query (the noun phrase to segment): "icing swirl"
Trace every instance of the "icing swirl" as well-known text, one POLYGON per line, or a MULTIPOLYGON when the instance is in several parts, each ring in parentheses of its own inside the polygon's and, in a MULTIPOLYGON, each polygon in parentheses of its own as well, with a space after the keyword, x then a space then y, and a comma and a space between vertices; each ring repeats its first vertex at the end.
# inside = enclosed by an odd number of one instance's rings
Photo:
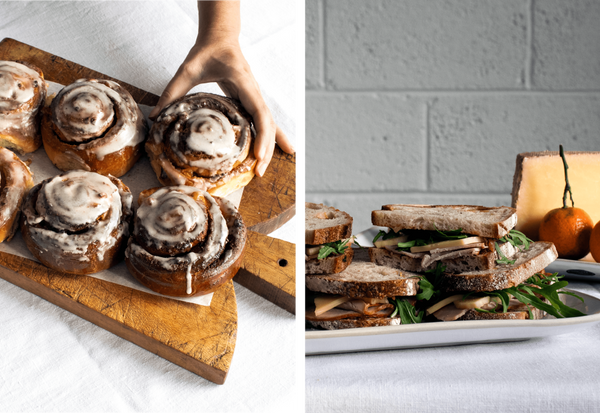
POLYGON ((226 270, 240 257, 245 238, 245 227, 235 207, 227 200, 212 197, 209 193, 190 186, 160 187, 149 195, 142 193, 133 231, 126 252, 126 260, 133 275, 150 288, 163 294, 184 296, 205 294, 207 288, 213 289, 223 282, 219 276, 218 269, 226 270))
POLYGON ((92 273, 112 266, 116 261, 116 256, 124 243, 124 239, 129 233, 129 221, 132 214, 132 196, 128 188, 117 178, 103 176, 96 173, 83 171, 70 171, 46 180, 33 188, 23 207, 24 218, 22 224, 23 235, 29 248, 38 259, 48 266, 75 273, 92 273))
POLYGON ((85 79, 80 79, 62 89, 52 103, 52 120, 61 133, 60 138, 63 142, 74 143, 80 143, 80 148, 94 149, 97 158, 101 160, 106 155, 118 151, 127 146, 136 146, 145 140, 145 128, 140 128, 139 124, 143 122, 143 117, 136 103, 128 92, 117 83, 109 80, 85 79))
POLYGON ((0 145, 5 146, 21 154, 35 151, 41 144, 41 138, 39 128, 40 109, 46 96, 46 87, 41 70, 25 62, 0 61, 0 145))
POLYGON ((33 98, 35 94, 35 89, 41 85, 43 81, 39 73, 23 64, 11 61, 0 61, 0 111, 5 111, 16 110, 23 104, 27 102, 33 98))
POLYGON ((226 193, 218 192, 218 196, 223 196, 248 183, 254 174, 253 170, 256 161, 252 153, 253 132, 250 118, 237 102, 225 97, 204 93, 185 96, 177 100, 163 110, 153 125, 146 147, 154 169, 163 185, 184 185, 197 187, 215 194, 214 188, 220 187, 232 180, 239 180, 237 186, 226 193))

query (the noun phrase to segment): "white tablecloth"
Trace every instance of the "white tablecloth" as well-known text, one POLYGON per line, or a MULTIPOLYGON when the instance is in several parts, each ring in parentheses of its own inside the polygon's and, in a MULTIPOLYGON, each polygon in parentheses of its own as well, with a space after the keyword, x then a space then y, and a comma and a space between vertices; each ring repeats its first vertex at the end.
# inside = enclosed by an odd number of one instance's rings
MULTIPOLYGON (((487 411, 510 412, 593 412, 600 411, 600 323, 589 328, 568 334, 516 342, 462 345, 458 346, 313 356, 306 356, 306 411, 311 413, 322 412, 366 413, 375 412, 480 412, 487 411)), ((569 287, 600 299, 600 284, 570 282, 569 287)))
MULTIPOLYGON (((0 280, 0 411, 260 411, 283 410, 292 405, 298 405, 298 384, 295 379, 297 359, 294 316, 235 283, 238 305, 238 335, 232 364, 225 386, 216 385, 120 338, 10 283, 0 280)), ((0 38, 10 37, 83 65, 159 95, 189 51, 197 32, 197 2, 187 1, 105 2, 0 2, 0 38)), ((291 138, 295 141, 297 74, 297 34, 295 0, 254 0, 242 3, 242 48, 276 121, 291 138)), ((295 219, 272 235, 290 242, 294 241, 295 219)), ((197 87, 194 91, 220 92, 216 85, 197 87)))

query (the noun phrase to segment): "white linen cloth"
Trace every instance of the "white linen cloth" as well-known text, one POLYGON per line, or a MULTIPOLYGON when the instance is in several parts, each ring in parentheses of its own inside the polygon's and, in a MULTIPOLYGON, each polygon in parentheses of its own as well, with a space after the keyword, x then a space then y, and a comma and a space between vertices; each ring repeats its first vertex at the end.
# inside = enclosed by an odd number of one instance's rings
MULTIPOLYGON (((297 359, 294 316, 234 282, 238 306, 238 332, 235 351, 227 380, 223 386, 214 384, 94 325, 20 288, 0 279, 0 411, 204 411, 208 412, 281 411, 300 404, 295 374, 297 359)), ((102 2, 0 2, 0 39, 10 37, 93 69, 153 93, 160 95, 195 41, 197 30, 197 2, 185 1, 102 2)), ((242 32, 240 38, 242 48, 277 123, 295 143, 297 72, 297 43, 296 2, 292 0, 255 0, 242 3, 242 32)), ((295 240, 295 218, 271 235, 290 242, 295 240)), ((193 91, 221 92, 215 84, 196 87, 193 91)))
MULTIPOLYGON (((326 412, 362 413, 399 412, 481 412, 486 411, 513 412, 598 412, 600 408, 600 323, 589 328, 568 334, 516 342, 462 345, 458 346, 313 356, 306 356, 306 411, 311 413, 326 412)), ((570 281, 569 288, 600 298, 600 285, 570 281)))

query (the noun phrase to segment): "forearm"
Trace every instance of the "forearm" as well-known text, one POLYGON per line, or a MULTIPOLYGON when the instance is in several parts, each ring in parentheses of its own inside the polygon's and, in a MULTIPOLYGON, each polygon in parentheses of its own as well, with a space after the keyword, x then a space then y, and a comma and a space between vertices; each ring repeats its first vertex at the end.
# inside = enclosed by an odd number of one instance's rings
POLYGON ((240 5, 240 1, 198 1, 199 22, 197 43, 210 43, 226 41, 238 41, 241 28, 240 5))

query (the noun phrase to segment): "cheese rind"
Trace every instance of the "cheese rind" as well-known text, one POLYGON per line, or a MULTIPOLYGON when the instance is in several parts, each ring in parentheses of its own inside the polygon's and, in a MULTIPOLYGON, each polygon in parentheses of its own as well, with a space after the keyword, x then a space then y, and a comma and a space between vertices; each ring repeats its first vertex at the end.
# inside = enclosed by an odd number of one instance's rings
MULTIPOLYGON (((518 221, 515 228, 534 240, 539 240, 539 226, 546 213, 553 209, 562 207, 562 202, 565 185, 564 169, 562 160, 558 152, 532 152, 519 154, 517 157, 515 174, 513 182, 512 205, 517 211, 518 221)), ((600 152, 564 152, 569 167, 568 174, 575 206, 586 211, 595 223, 600 222, 600 152)), ((571 206, 569 198, 567 206, 571 206)))

